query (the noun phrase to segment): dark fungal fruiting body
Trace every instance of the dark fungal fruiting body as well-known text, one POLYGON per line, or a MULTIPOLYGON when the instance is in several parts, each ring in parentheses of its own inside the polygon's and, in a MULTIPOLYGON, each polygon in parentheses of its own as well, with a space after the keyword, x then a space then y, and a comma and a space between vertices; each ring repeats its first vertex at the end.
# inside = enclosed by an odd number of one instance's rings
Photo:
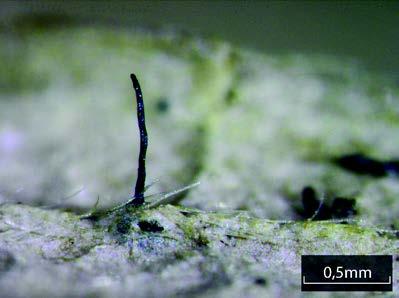
POLYGON ((354 199, 337 197, 333 200, 331 207, 333 217, 338 218, 344 218, 351 217, 357 214, 356 209, 355 211, 356 200, 354 199))
POLYGON ((309 186, 305 187, 304 187, 301 194, 303 207, 304 211, 303 212, 303 216, 306 218, 311 218, 319 208, 320 206, 320 202, 313 188, 309 186))
MULTIPOLYGON (((87 213, 80 216, 81 219, 97 220, 107 214, 121 210, 127 211, 131 209, 127 207, 144 207, 149 209, 158 207, 159 206, 176 202, 175 198, 179 194, 197 186, 201 183, 197 182, 166 193, 153 194, 152 196, 159 196, 160 199, 150 202, 145 202, 144 192, 152 185, 145 186, 146 174, 146 155, 148 144, 148 137, 145 122, 144 103, 141 89, 137 78, 133 73, 130 76, 135 92, 137 105, 137 115, 140 138, 140 148, 139 152, 137 178, 134 193, 127 202, 107 210, 97 210, 97 202, 90 212, 87 213)), ((130 227, 124 223, 122 223, 116 227, 119 233, 127 233, 130 227)))
POLYGON ((254 281, 254 285, 255 284, 259 286, 266 286, 267 284, 267 280, 263 277, 256 277, 254 281))
POLYGON ((382 161, 371 158, 359 153, 354 153, 356 154, 345 155, 333 160, 339 166, 349 171, 353 172, 357 174, 367 175, 379 178, 380 177, 384 177, 390 175, 399 176, 399 160, 394 160, 382 161))
POLYGON ((136 96, 137 108, 137 114, 138 124, 140 135, 140 148, 138 162, 138 172, 137 177, 134 194, 134 198, 130 204, 136 206, 144 204, 144 196, 146 173, 146 167, 145 165, 147 148, 148 146, 148 137, 146 129, 145 120, 144 105, 142 93, 137 77, 133 73, 130 76, 136 96))
POLYGON ((142 231, 147 232, 158 233, 163 231, 164 229, 157 221, 153 220, 142 220, 138 222, 139 229, 140 228, 142 231))
POLYGON ((315 190, 312 187, 308 186, 303 189, 301 194, 303 207, 303 211, 301 215, 305 218, 316 220, 341 219, 345 218, 349 218, 357 214, 357 212, 355 208, 356 204, 356 200, 351 198, 335 197, 330 207, 325 203, 320 201, 315 190))
MULTIPOLYGON (((144 104, 142 92, 137 78, 133 73, 130 76, 136 96, 137 108, 137 117, 140 136, 140 146, 138 162, 138 171, 134 194, 133 199, 121 206, 141 206, 145 204, 144 193, 146 189, 145 183, 146 175, 146 155, 148 144, 148 138, 145 121, 144 104)), ((181 193, 199 185, 199 182, 192 184, 170 192, 168 193, 161 193, 162 197, 157 201, 147 204, 146 204, 148 208, 153 208, 163 204, 174 202, 170 199, 181 193)), ((119 206, 113 209, 114 210, 118 209, 121 207, 119 206)))
POLYGON ((301 194, 303 207, 303 211, 302 215, 304 218, 316 220, 322 220, 331 219, 332 217, 330 208, 323 202, 320 201, 316 192, 311 186, 308 186, 303 189, 301 194))

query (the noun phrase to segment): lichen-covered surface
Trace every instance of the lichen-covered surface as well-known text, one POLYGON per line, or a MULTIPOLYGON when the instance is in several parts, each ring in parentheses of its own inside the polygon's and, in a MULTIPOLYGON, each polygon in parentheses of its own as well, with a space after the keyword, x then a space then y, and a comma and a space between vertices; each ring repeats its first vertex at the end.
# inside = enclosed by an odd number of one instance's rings
MULTIPOLYGON (((382 160, 399 157, 399 90, 389 80, 367 72, 356 64, 329 57, 306 57, 298 55, 272 56, 234 47, 224 42, 200 39, 173 32, 150 33, 146 31, 80 27, 33 30, 18 26, 0 30, 0 239, 0 296, 138 296, 166 296, 185 295, 230 297, 247 296, 300 296, 300 254, 398 254, 399 178, 394 176, 378 178, 354 174, 338 167, 331 160, 354 151, 382 160), (153 209, 111 213, 98 221, 81 220, 74 213, 90 209, 99 197, 99 209, 105 209, 127 200, 135 181, 138 149, 134 96, 129 78, 131 71, 138 76, 144 95, 149 143, 147 160, 149 180, 160 179, 150 190, 154 193, 198 181, 202 184, 182 197, 182 207, 163 206, 153 209), (356 216, 353 223, 286 221, 301 219, 301 190, 308 185, 313 186, 327 205, 336 197, 350 197, 356 200, 356 216), (53 210, 59 207, 68 208, 72 213, 53 210), (52 210, 27 206, 51 206, 52 210)), ((397 277, 397 261, 394 266, 397 277)))
MULTIPOLYGON (((0 210, 0 287, 3 297, 55 297, 85 296, 108 297, 172 297, 176 296, 231 297, 300 296, 300 255, 305 254, 389 254, 398 253, 399 240, 394 234, 355 224, 324 222, 282 222, 253 218, 241 213, 222 214, 175 207, 169 205, 150 210, 140 209, 114 213, 95 222, 80 219, 74 215, 57 211, 51 211, 20 205, 3 205, 0 210)), ((396 261, 394 273, 397 277, 399 267, 396 261)), ((393 288, 398 292, 398 282, 393 288)))

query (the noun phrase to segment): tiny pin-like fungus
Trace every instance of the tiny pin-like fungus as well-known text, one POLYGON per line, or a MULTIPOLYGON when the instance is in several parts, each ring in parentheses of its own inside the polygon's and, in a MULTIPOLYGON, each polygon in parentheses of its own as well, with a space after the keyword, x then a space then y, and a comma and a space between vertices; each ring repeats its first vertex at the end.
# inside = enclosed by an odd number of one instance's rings
POLYGON ((134 194, 134 198, 131 202, 131 204, 136 206, 144 204, 144 196, 146 173, 146 164, 145 166, 146 159, 146 155, 148 143, 148 137, 146 129, 145 120, 144 105, 142 93, 137 77, 133 74, 130 75, 136 96, 137 108, 137 114, 138 124, 140 136, 140 148, 138 162, 138 170, 137 177, 134 194))
MULTIPOLYGON (((145 202, 144 192, 152 185, 145 186, 146 174, 146 155, 148 144, 148 138, 145 121, 144 104, 142 92, 137 77, 132 73, 130 77, 135 91, 137 108, 137 116, 140 138, 140 146, 138 162, 137 178, 134 193, 127 202, 105 211, 97 210, 98 199, 92 211, 85 214, 81 215, 80 219, 97 219, 101 216, 108 213, 123 209, 128 206, 139 207, 145 205, 146 208, 154 208, 166 204, 171 204, 175 202, 174 197, 179 194, 195 187, 201 183, 197 182, 191 184, 169 192, 156 194, 156 196, 160 196, 160 199, 155 201, 145 202)), ((128 232, 129 226, 122 223, 118 227, 118 231, 122 233, 128 232)))

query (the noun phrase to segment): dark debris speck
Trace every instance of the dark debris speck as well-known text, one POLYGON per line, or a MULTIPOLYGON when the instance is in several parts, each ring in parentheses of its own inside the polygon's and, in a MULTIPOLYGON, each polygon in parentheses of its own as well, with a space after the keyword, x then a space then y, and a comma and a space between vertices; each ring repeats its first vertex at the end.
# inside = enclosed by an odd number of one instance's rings
POLYGON ((351 217, 357 214, 357 213, 356 209, 355 211, 356 199, 336 197, 338 198, 335 198, 331 206, 331 211, 333 215, 333 217, 338 218, 346 218, 351 217))
POLYGON ((261 277, 256 277, 254 281, 255 284, 261 286, 266 286, 267 284, 267 280, 265 278, 261 277))
POLYGON ((165 113, 169 110, 170 106, 170 105, 167 99, 162 97, 163 98, 158 99, 158 101, 156 103, 156 110, 160 113, 165 113))
POLYGON ((0 272, 8 271, 16 262, 14 255, 9 251, 5 249, 0 248, 0 272))
POLYGON ((190 217, 194 215, 195 213, 194 212, 184 211, 180 211, 181 214, 186 217, 190 217))
POLYGON ((238 101, 238 97, 236 89, 230 88, 227 93, 225 97, 225 101, 228 106, 231 106, 237 103, 238 101))
POLYGON ((138 222, 138 225, 141 230, 145 232, 154 232, 152 233, 162 232, 164 229, 157 221, 153 220, 142 220, 138 222))
POLYGON ((343 221, 338 222, 338 224, 343 224, 344 225, 349 224, 349 222, 345 220, 343 221))
POLYGON ((304 217, 309 218, 313 216, 319 207, 320 206, 320 202, 315 191, 312 187, 308 186, 304 187, 301 194, 303 207, 304 209, 304 217))
POLYGON ((390 175, 399 175, 399 160, 393 160, 383 161, 371 158, 359 153, 355 153, 353 154, 345 155, 334 159, 334 163, 343 168, 354 173, 363 175, 367 175, 372 176, 377 178, 384 177, 390 175))
POLYGON ((325 203, 320 201, 316 192, 311 186, 306 186, 302 191, 301 196, 302 198, 303 210, 300 215, 301 215, 305 218, 312 218, 315 220, 320 220, 337 219, 348 218, 352 217, 358 213, 355 208, 356 204, 356 200, 351 198, 335 197, 330 207, 325 203))

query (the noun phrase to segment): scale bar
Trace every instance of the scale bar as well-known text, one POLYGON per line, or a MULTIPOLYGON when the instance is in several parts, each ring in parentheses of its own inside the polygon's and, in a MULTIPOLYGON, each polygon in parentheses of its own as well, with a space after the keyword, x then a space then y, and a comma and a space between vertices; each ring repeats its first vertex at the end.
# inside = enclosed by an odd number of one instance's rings
POLYGON ((383 284, 390 285, 391 283, 391 276, 389 276, 388 282, 306 282, 305 280, 305 276, 303 276, 303 284, 307 284, 312 285, 310 284, 331 285, 339 284, 346 285, 352 285, 350 284, 357 285, 368 285, 366 284, 373 285, 385 285, 383 284))

